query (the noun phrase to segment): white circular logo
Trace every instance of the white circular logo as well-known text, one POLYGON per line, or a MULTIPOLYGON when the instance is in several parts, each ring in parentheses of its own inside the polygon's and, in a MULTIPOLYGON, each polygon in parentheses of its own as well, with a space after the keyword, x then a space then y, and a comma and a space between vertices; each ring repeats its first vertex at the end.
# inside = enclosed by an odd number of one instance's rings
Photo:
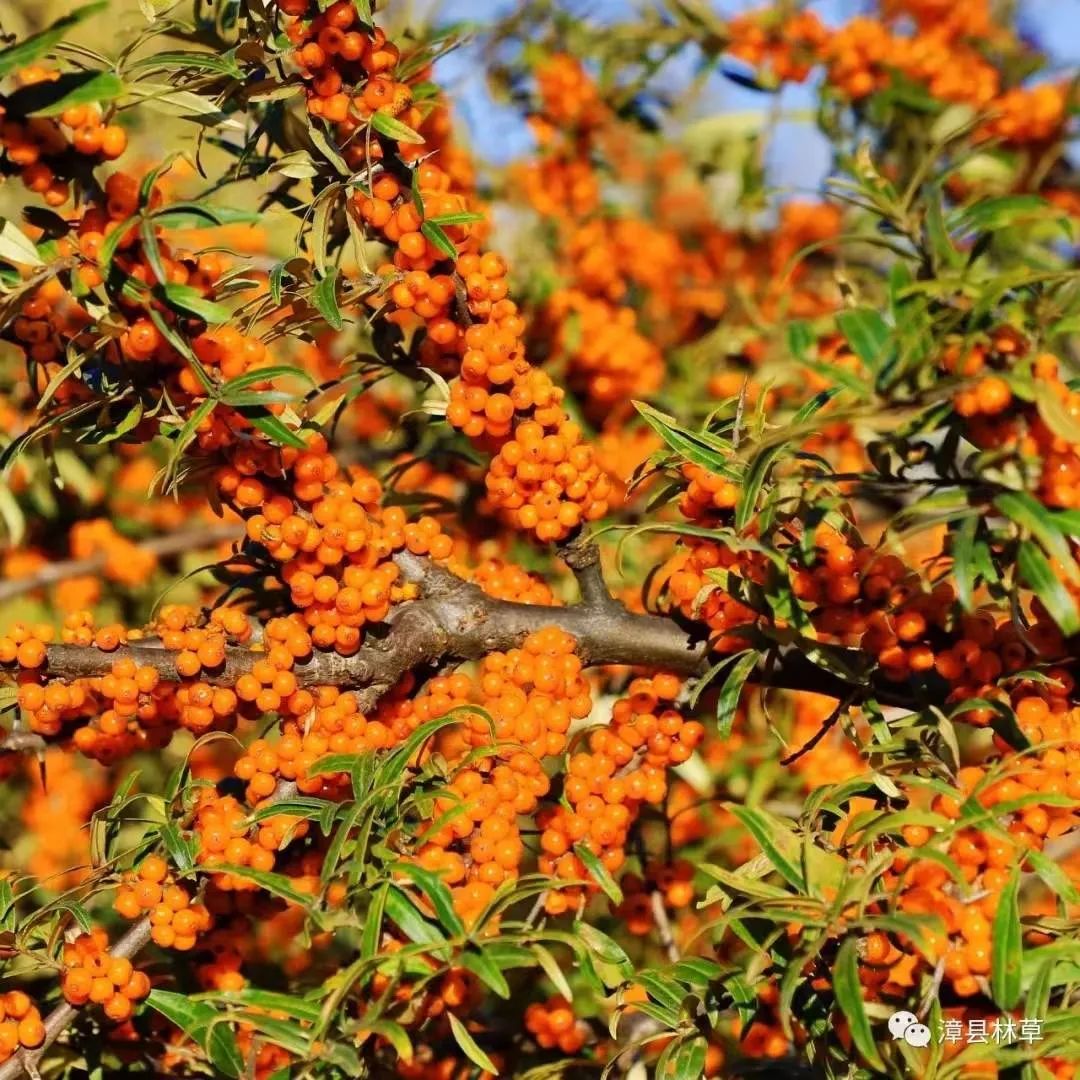
POLYGON ((902 1040, 912 1047, 924 1047, 929 1045, 931 1036, 930 1029, 925 1025, 919 1022, 918 1017, 910 1011, 903 1010, 893 1013, 888 1020, 888 1026, 894 1040, 902 1040))
POLYGON ((894 1040, 903 1038, 905 1029, 911 1025, 918 1023, 918 1017, 913 1013, 909 1011, 897 1011, 892 1014, 888 1021, 888 1026, 894 1040))
POLYGON ((916 1023, 908 1026, 903 1033, 903 1037, 906 1043, 913 1047, 925 1047, 930 1044, 931 1035, 929 1027, 920 1023, 916 1023))

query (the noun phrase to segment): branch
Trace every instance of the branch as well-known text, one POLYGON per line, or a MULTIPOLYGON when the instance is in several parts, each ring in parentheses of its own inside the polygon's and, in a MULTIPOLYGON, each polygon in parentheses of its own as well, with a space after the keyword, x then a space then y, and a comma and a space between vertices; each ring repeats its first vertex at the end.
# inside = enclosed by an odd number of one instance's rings
MULTIPOLYGON (((556 625, 576 637, 582 658, 589 664, 645 665, 686 674, 699 670, 707 651, 704 642, 696 642, 674 621, 658 616, 631 614, 615 602, 553 607, 504 601, 488 597, 480 588, 421 557, 403 552, 394 557, 405 581, 421 585, 422 598, 402 605, 391 614, 386 635, 369 641, 351 658, 332 653, 317 653, 294 669, 300 685, 334 685, 344 688, 386 688, 413 668, 443 659, 479 659, 491 652, 518 647, 529 634, 545 626, 556 625)), ((175 653, 155 645, 133 644, 108 652, 95 648, 56 643, 47 649, 47 673, 62 680, 104 676, 118 658, 129 657, 140 665, 153 667, 165 680, 176 681, 175 653)), ((222 667, 201 677, 212 684, 231 685, 263 655, 246 647, 230 647, 222 667)))
MULTIPOLYGON (((421 597, 392 611, 384 637, 372 638, 353 656, 318 652, 294 669, 300 686, 325 685, 360 690, 361 711, 369 711, 389 688, 412 669, 445 660, 476 660, 492 652, 518 648, 529 634, 547 626, 557 626, 576 638, 579 654, 586 664, 639 666, 686 675, 701 674, 706 667, 707 643, 693 636, 671 617, 631 613, 614 599, 598 597, 599 571, 592 561, 577 571, 585 600, 572 606, 554 607, 499 600, 423 557, 402 552, 394 557, 404 580, 421 586, 421 597)), ((108 652, 92 647, 55 643, 47 648, 46 673, 57 679, 95 678, 106 674, 117 659, 125 657, 155 669, 165 681, 178 681, 175 652, 152 644, 133 644, 108 652)), ((846 700, 854 688, 849 682, 822 669, 798 652, 787 650, 760 681, 773 688, 810 691, 846 700)), ((247 647, 229 647, 221 667, 200 677, 214 685, 232 685, 264 655, 247 647)), ((872 691, 883 704, 911 705, 910 697, 899 688, 863 685, 855 689, 872 691)))
POLYGON ((623 606, 611 596, 602 573, 599 549, 593 540, 579 539, 561 549, 560 553, 563 559, 573 572, 579 588, 582 605, 595 608, 617 608, 623 606))
MULTIPOLYGON (((85 559, 73 559, 50 563, 32 574, 0 582, 0 602, 6 601, 22 594, 51 586, 70 578, 103 572, 107 562, 107 553, 100 552, 85 559)), ((222 542, 236 540, 244 535, 244 526, 234 523, 204 526, 194 529, 153 537, 138 544, 139 549, 159 557, 166 557, 188 551, 211 547, 222 542)))
MULTIPOLYGON (((37 1064, 50 1046, 74 1020, 79 1010, 65 1001, 56 1007, 44 1020, 45 1035, 43 1043, 32 1051, 20 1050, 0 1066, 0 1080, 12 1080, 25 1074, 33 1077, 37 1076, 37 1064)), ((152 927, 148 917, 143 917, 134 923, 109 950, 112 956, 129 959, 142 950, 149 941, 152 927)))
POLYGON ((660 944, 664 951, 669 963, 677 963, 681 958, 679 948, 675 940, 671 924, 665 907, 663 894, 659 890, 654 888, 650 894, 650 904, 653 917, 657 927, 660 944))
MULTIPOLYGON (((530 633, 552 624, 573 635, 584 663, 644 666, 689 675, 706 669, 707 643, 695 639, 672 618, 630 613, 606 591, 595 552, 586 545, 563 554, 578 579, 583 601, 564 608, 494 600, 477 587, 422 557, 403 552, 394 557, 404 580, 421 586, 421 598, 402 605, 391 614, 386 635, 365 645, 352 658, 322 652, 294 669, 302 685, 324 684, 359 690, 360 711, 370 711, 386 691, 411 669, 445 659, 479 659, 490 653, 518 647, 530 633)), ((148 644, 127 646, 110 652, 88 647, 60 644, 47 647, 47 672, 61 679, 96 677, 107 673, 116 659, 125 656, 156 669, 164 679, 176 681, 175 652, 148 644)), ((841 679, 822 670, 799 653, 785 653, 769 674, 769 686, 818 692, 844 699, 853 689, 841 679)), ((20 1051, 0 1067, 0 1080, 14 1080, 25 1072, 34 1077, 38 1059, 78 1013, 65 1002, 46 1017, 46 1042, 32 1052, 20 1051)), ((263 655, 245 647, 228 648, 222 669, 203 677, 212 683, 231 684, 263 655)), ((131 957, 149 941, 150 923, 142 918, 118 940, 113 955, 131 957)), ((669 955, 677 951, 659 893, 654 901, 663 946, 669 955)), ((21 732, 0 741, 0 749, 38 746, 39 740, 27 744, 21 732)), ((290 797, 295 786, 284 782, 270 798, 274 801, 290 797)))

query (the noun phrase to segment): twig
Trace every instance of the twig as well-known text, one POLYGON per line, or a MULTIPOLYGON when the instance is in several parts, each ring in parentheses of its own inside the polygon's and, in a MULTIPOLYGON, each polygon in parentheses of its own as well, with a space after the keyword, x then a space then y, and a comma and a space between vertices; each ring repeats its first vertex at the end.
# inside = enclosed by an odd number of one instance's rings
POLYGON ((660 942, 670 963, 675 963, 679 961, 681 954, 674 937, 672 927, 664 903, 663 895, 659 889, 653 889, 650 894, 651 909, 658 931, 660 942))
MULTIPOLYGON (((107 562, 107 553, 100 552, 85 559, 73 559, 50 563, 32 574, 0 582, 0 602, 40 589, 46 588, 68 579, 102 572, 107 562)), ((211 547, 222 542, 236 540, 244 535, 243 525, 232 523, 207 526, 153 537, 136 545, 140 550, 162 558, 188 551, 211 547)))
POLYGON ((792 764, 814 749, 835 725, 844 711, 852 705, 857 695, 857 690, 845 696, 834 709, 811 738, 798 750, 780 760, 780 765, 785 766, 792 764))

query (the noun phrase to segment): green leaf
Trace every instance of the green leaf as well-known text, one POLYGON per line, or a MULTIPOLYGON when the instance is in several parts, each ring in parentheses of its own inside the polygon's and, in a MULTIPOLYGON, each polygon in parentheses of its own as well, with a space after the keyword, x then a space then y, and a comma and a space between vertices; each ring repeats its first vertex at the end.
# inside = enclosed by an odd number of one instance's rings
POLYGON ((1057 897, 1069 904, 1075 905, 1080 903, 1080 891, 1058 863, 1041 852, 1032 849, 1026 853, 1026 857, 1035 872, 1057 897))
POLYGON ((195 433, 202 422, 212 411, 218 403, 214 398, 208 398, 197 406, 195 410, 178 430, 173 450, 173 455, 177 456, 181 454, 195 437, 195 433))
POLYGON ((863 1058, 876 1070, 884 1072, 885 1067, 879 1055, 864 1004, 859 973, 857 946, 855 938, 847 936, 839 949, 833 969, 833 984, 836 1000, 847 1020, 853 1041, 863 1058))
POLYGON ((410 940, 420 944, 445 944, 445 939, 438 929, 422 916, 406 893, 395 886, 390 886, 387 891, 385 907, 385 912, 410 940))
POLYGON ((253 425, 264 434, 268 436, 275 445, 292 447, 304 451, 308 445, 297 431, 289 427, 277 416, 271 413, 266 413, 262 415, 252 415, 248 417, 253 425))
POLYGON ((858 308, 841 312, 836 317, 838 327, 852 349, 869 371, 876 373, 885 361, 889 348, 891 330, 878 312, 868 308, 858 308))
POLYGON ((372 785, 374 789, 381 789, 400 782, 407 766, 417 752, 431 737, 444 728, 461 722, 462 718, 480 716, 486 719, 494 734, 494 722, 485 711, 475 706, 455 707, 443 716, 427 721, 418 727, 390 754, 381 762, 372 785))
POLYGON ((730 479, 739 479, 739 473, 732 468, 731 461, 733 450, 731 443, 708 432, 691 432, 681 426, 671 417, 660 412, 645 402, 635 401, 634 406, 642 417, 664 441, 667 445, 690 461, 730 479))
POLYGON ((1023 956, 1022 931, 1018 901, 1019 881, 1019 870, 1015 867, 1001 892, 992 926, 991 972, 990 981, 993 1000, 1003 1009, 1011 1009, 1019 1002, 1022 988, 1023 956))
POLYGON ((164 229, 184 229, 212 227, 228 224, 250 224, 259 221, 262 216, 256 212, 221 206, 214 206, 193 202, 176 202, 151 214, 154 223, 164 229))
POLYGON ((160 826, 159 833, 164 847, 171 863, 182 872, 192 869, 195 864, 195 853, 192 842, 184 838, 176 824, 170 821, 160 826))
POLYGON ((125 93, 125 83, 112 71, 97 72, 81 72, 65 74, 56 80, 39 82, 19 89, 7 99, 8 111, 14 116, 49 116, 58 115, 68 108, 90 103, 112 101, 125 93))
POLYGON ((244 73, 235 56, 235 48, 222 54, 188 51, 170 51, 156 52, 152 55, 130 65, 131 69, 184 70, 198 70, 209 71, 242 79, 244 73))
POLYGON ((494 1076, 499 1076, 499 1071, 486 1054, 477 1044, 462 1021, 452 1012, 447 1013, 454 1037, 462 1051, 473 1063, 494 1076))
POLYGON ((310 912, 314 904, 312 896, 296 889, 291 878, 285 875, 257 870, 244 866, 236 866, 229 864, 219 864, 214 866, 214 872, 227 873, 255 884, 265 891, 310 912))
POLYGON ((1040 417, 1053 434, 1071 443, 1080 443, 1080 424, 1067 409, 1060 399, 1046 383, 1039 381, 1034 388, 1034 401, 1040 417))
POLYGON ((339 273, 338 268, 331 266, 323 278, 319 280, 311 294, 312 303, 332 329, 339 330, 343 329, 344 321, 337 301, 336 288, 337 278, 339 273))
MULTIPOLYGON (((704 1070, 709 1046, 703 1035, 695 1034, 689 1038, 680 1041, 670 1055, 663 1077, 673 1080, 698 1080, 705 1075, 704 1070)), ((657 1069, 657 1076, 661 1075, 657 1069)))
POLYGON ((108 274, 120 243, 137 219, 133 217, 129 217, 117 225, 105 238, 100 247, 98 254, 98 266, 103 276, 108 274))
POLYGON ((980 518, 974 514, 965 518, 952 533, 950 549, 953 559, 954 580, 958 600, 963 610, 969 612, 973 610, 975 588, 977 581, 977 567, 975 547, 980 518))
POLYGON ((14 930, 17 924, 17 917, 15 911, 15 897, 9 878, 2 878, 0 882, 0 930, 14 930))
POLYGON ((786 333, 788 349, 797 359, 804 360, 808 352, 816 345, 817 339, 809 323, 804 320, 793 320, 787 324, 786 333))
MULTIPOLYGON (((391 1046, 399 1058, 405 1062, 413 1061, 414 1051, 407 1030, 395 1021, 382 1018, 371 1020, 364 1019, 364 1028, 384 1038, 391 1046)), ((346 1075, 362 1075, 358 1072, 346 1075)), ((270 1080, 277 1080, 276 1074, 270 1080)), ((288 1076, 281 1080, 291 1080, 288 1076)))
POLYGON ((635 976, 635 981, 645 989, 651 999, 662 1007, 677 1015, 685 995, 682 989, 671 977, 668 971, 638 971, 635 976))
POLYGON ((214 399, 216 405, 216 385, 183 336, 178 333, 175 327, 169 324, 164 318, 161 312, 152 307, 148 310, 151 320, 162 335, 179 353, 187 359, 203 390, 214 399))
POLYGON ((773 445, 763 447, 754 455, 744 481, 740 486, 739 496, 735 514, 735 525, 737 529, 744 530, 756 514, 759 495, 774 464, 786 448, 786 440, 773 445))
POLYGON ((795 860, 798 856, 798 842, 789 826, 774 816, 756 808, 733 803, 725 805, 749 831, 774 869, 786 880, 800 890, 806 888, 803 874, 795 860))
POLYGON ((371 126, 381 134, 397 142, 417 145, 424 144, 426 140, 417 132, 403 123, 385 113, 376 111, 371 118, 371 126))
POLYGON ((22 232, 15 224, 8 220, 0 217, 0 260, 26 266, 44 266, 44 261, 39 254, 33 241, 22 232))
POLYGON ((466 211, 460 211, 427 219, 431 224, 444 227, 475 223, 484 220, 484 215, 476 212, 466 211))
POLYGON ((337 754, 326 755, 316 760, 309 769, 307 775, 312 777, 320 775, 333 774, 349 774, 362 755, 341 753, 337 754))
POLYGON ((238 404, 235 398, 241 391, 245 391, 257 383, 271 381, 278 378, 297 378, 312 386, 316 385, 310 374, 297 367, 288 365, 269 365, 250 370, 230 380, 221 387, 219 397, 226 404, 238 404))
POLYGON ((442 227, 431 220, 421 222, 421 234, 446 257, 453 260, 457 258, 457 250, 454 244, 446 234, 442 227))
POLYGON ((154 275, 155 281, 160 284, 165 284, 167 280, 167 274, 162 261, 157 239, 156 230, 152 219, 143 217, 139 225, 139 232, 143 248, 154 275))
POLYGON ((420 188, 419 180, 420 176, 420 170, 418 166, 411 169, 410 182, 410 192, 412 201, 415 208, 421 219, 425 219, 426 213, 424 200, 420 188))
POLYGON ((568 1002, 573 1000, 574 996, 572 988, 561 965, 559 965, 552 953, 544 946, 538 943, 534 943, 531 948, 541 967, 555 988, 568 1002))
POLYGON ((195 1001, 184 995, 154 988, 150 992, 146 1001, 149 1005, 201 1045, 217 1069, 229 1077, 238 1077, 242 1075, 244 1063, 231 1028, 221 1021, 222 1015, 208 1003, 195 1001))
POLYGON ((597 959, 606 964, 614 966, 629 975, 633 969, 628 956, 619 944, 612 938, 597 928, 587 923, 578 920, 573 923, 573 933, 597 959))
POLYGON ((729 738, 745 682, 756 667, 763 654, 758 650, 749 650, 736 659, 725 679, 717 701, 716 714, 718 729, 717 733, 719 738, 724 739, 729 738))
POLYGON ((383 919, 390 889, 389 885, 383 884, 372 896, 365 916, 360 946, 360 956, 364 959, 370 959, 378 953, 381 939, 383 919))
POLYGON ((99 1, 78 8, 58 20, 46 29, 0 51, 0 79, 16 70, 29 65, 63 39, 70 29, 87 18, 105 9, 108 5, 108 0, 99 1))
POLYGON ((623 903, 623 895, 622 891, 600 859, 584 842, 573 845, 575 853, 585 866, 596 882, 612 902, 617 905, 623 903))
POLYGON ((373 27, 373 15, 370 0, 353 0, 354 6, 360 19, 366 26, 373 27))
POLYGON ((267 1015, 260 1009, 245 1010, 243 1022, 265 1036, 267 1041, 280 1045, 296 1056, 305 1057, 310 1051, 310 1039, 302 1029, 292 1020, 267 1015))
POLYGON ((1017 560, 1019 575, 1022 581, 1033 590, 1063 634, 1068 637, 1080 632, 1080 616, 1074 596, 1055 573, 1042 550, 1033 541, 1025 540, 1019 544, 1017 560))
POLYGON ((162 286, 161 290, 169 304, 174 308, 193 314, 208 323, 217 324, 227 322, 231 316, 230 310, 221 304, 207 300, 194 288, 176 283, 169 283, 162 286))
POLYGON ((319 123, 313 122, 308 116, 308 131, 311 139, 316 148, 320 151, 326 161, 330 163, 341 176, 349 176, 351 171, 339 152, 337 147, 329 138, 319 123))
POLYGON ((388 871, 395 874, 400 873, 409 877, 431 903, 443 927, 453 936, 465 936, 465 927, 454 908, 451 892, 445 881, 437 874, 414 864, 401 862, 388 867, 388 871))
POLYGON ((316 206, 312 222, 310 238, 310 246, 313 256, 316 275, 320 278, 324 277, 327 269, 326 258, 329 237, 331 218, 343 191, 341 184, 335 183, 329 185, 320 192, 316 200, 316 206))
POLYGON ((1004 515, 1038 540, 1048 555, 1059 562, 1075 578, 1076 566, 1066 537, 1062 530, 1060 521, 1046 507, 1027 492, 1010 492, 996 496, 994 506, 1004 515))
POLYGON ((1025 1014, 1030 1017, 1045 1017, 1049 1006, 1049 1002, 1057 960, 1053 957, 1042 959, 1043 949, 1038 949, 1029 953, 1032 963, 1037 963, 1034 975, 1030 978, 1025 997, 1025 1014))
POLYGON ((926 239, 937 263, 945 267, 957 267, 965 257, 957 249, 953 243, 946 225, 943 208, 945 203, 944 194, 940 185, 933 184, 927 186, 924 206, 926 210, 924 220, 926 239))
POLYGON ((500 997, 504 999, 509 999, 511 995, 510 987, 498 964, 481 947, 478 951, 471 951, 467 950, 460 955, 461 964, 478 976, 485 985, 500 997))
POLYGON ((252 988, 247 988, 221 993, 207 993, 198 996, 195 1000, 215 1001, 232 1006, 239 1005, 248 1005, 260 1010, 285 1013, 291 1019, 312 1023, 318 1022, 321 1012, 321 1006, 317 1003, 295 995, 252 988))
POLYGON ((1038 195, 1013 195, 984 199, 969 207, 950 216, 949 227, 952 232, 990 232, 1009 227, 1024 219, 1046 216, 1047 212, 1052 210, 1049 203, 1038 195))

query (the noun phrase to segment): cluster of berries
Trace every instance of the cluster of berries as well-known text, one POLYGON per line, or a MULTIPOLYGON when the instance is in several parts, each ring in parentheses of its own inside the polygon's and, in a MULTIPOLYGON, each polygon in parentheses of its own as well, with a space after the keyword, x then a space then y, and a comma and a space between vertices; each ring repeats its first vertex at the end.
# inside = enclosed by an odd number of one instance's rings
POLYGON ((829 86, 843 97, 857 102, 887 87, 897 74, 923 87, 937 101, 968 105, 990 114, 983 133, 1013 144, 1045 143, 1058 136, 1068 116, 1069 92, 1066 84, 1052 83, 1004 88, 1002 71, 986 56, 991 45, 1001 49, 1002 37, 985 0, 950 6, 919 0, 896 0, 883 6, 883 18, 862 14, 831 31, 812 13, 764 9, 739 15, 729 23, 730 53, 758 69, 768 82, 804 81, 812 68, 822 63, 829 86))
MULTIPOLYGON (((633 679, 625 696, 614 703, 610 726, 594 730, 588 737, 588 749, 569 756, 563 795, 567 804, 544 809, 536 818, 541 831, 539 870, 567 882, 588 882, 590 892, 599 888, 574 846, 581 844, 612 874, 617 873, 625 863, 627 837, 643 803, 659 805, 667 795, 669 768, 687 762, 706 734, 701 724, 686 720, 672 705, 680 690, 680 681, 673 675, 633 679)), ((548 914, 559 914, 584 901, 586 894, 578 885, 550 891, 545 902, 548 914)))
POLYGON ((23 991, 12 990, 0 995, 0 1063, 7 1061, 12 1055, 21 1049, 33 1050, 42 1045, 46 1034, 44 1024, 39 1010, 23 991))
MULTIPOLYGON (((17 171, 27 189, 42 196, 49 207, 61 207, 70 199, 70 182, 78 168, 74 157, 90 158, 92 163, 119 158, 127 147, 127 131, 117 124, 103 123, 101 106, 95 103, 78 104, 65 109, 55 118, 47 116, 23 116, 16 113, 20 97, 18 89, 13 94, 0 97, 0 171, 6 171, 5 166, 17 171)), ((20 89, 59 80, 61 72, 33 66, 18 72, 17 83, 20 89)))
POLYGON ((131 1016, 137 1003, 147 996, 150 990, 150 980, 144 972, 134 968, 131 960, 110 954, 108 947, 108 935, 104 930, 98 928, 80 935, 63 946, 63 974, 60 985, 64 997, 71 1005, 80 1006, 90 1003, 101 1005, 107 1018, 117 1022, 125 1021, 131 1016))
POLYGON ((137 870, 125 875, 123 883, 118 887, 114 901, 114 910, 124 918, 135 919, 147 914, 152 927, 151 938, 158 946, 185 951, 194 948, 198 937, 211 929, 213 920, 206 906, 200 903, 193 904, 189 890, 176 882, 165 859, 157 855, 150 855, 142 861, 137 870))

